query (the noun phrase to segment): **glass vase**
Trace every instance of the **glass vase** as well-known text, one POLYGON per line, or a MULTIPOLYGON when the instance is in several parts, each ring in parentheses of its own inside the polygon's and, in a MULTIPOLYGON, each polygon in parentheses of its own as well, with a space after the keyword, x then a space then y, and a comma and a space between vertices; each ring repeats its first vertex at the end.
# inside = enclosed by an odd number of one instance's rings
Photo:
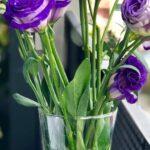
POLYGON ((52 115, 47 115, 40 111, 39 113, 41 133, 42 146, 43 150, 110 150, 111 148, 111 141, 114 118, 114 112, 107 114, 96 116, 81 117, 73 118, 68 118, 67 121, 64 117, 60 116, 52 115))

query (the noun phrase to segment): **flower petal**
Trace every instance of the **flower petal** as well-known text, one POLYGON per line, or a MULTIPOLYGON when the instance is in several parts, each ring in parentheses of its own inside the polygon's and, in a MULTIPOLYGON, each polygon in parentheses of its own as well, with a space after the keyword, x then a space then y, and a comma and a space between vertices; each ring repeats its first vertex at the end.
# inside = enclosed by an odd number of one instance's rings
POLYGON ((127 91, 123 94, 125 94, 125 97, 128 103, 133 104, 136 102, 137 102, 137 95, 132 92, 133 93, 131 93, 127 91))

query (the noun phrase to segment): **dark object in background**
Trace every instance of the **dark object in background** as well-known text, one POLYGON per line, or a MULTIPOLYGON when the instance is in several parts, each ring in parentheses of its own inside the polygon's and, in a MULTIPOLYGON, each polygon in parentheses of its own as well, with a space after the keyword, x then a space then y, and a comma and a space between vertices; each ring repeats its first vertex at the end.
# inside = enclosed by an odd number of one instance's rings
POLYGON ((73 14, 72 12, 67 12, 65 16, 65 39, 66 49, 67 61, 67 65, 66 69, 69 80, 71 80, 73 77, 75 73, 75 71, 83 59, 84 57, 84 53, 82 49, 82 45, 81 30, 79 22, 73 14))
POLYGON ((8 73, 9 69, 9 63, 8 65, 9 58, 8 51, 8 47, 5 47, 5 48, 4 52, 0 53, 0 89, 3 85, 4 87, 8 82, 8 77, 9 73, 8 75, 9 71, 8 73))
POLYGON ((0 150, 40 150, 40 138, 39 134, 38 115, 37 110, 32 108, 27 108, 20 105, 16 103, 14 99, 12 98, 12 94, 17 92, 34 99, 34 96, 32 91, 25 81, 22 72, 22 68, 23 62, 19 56, 17 39, 14 30, 10 30, 10 41, 8 50, 6 54, 6 60, 4 59, 0 65, 2 70, 4 69, 3 73, 0 77, 0 81, 2 81, 2 83, 0 87, 0 126, 3 132, 3 137, 0 141, 0 150))
POLYGON ((0 126, 1 132, 0 145, 0 149, 4 150, 9 148, 8 142, 9 140, 9 106, 10 106, 8 98, 9 96, 9 61, 8 46, 9 40, 8 35, 9 37, 8 27, 4 21, 3 21, 1 17, 0 18, 0 126))
POLYGON ((38 116, 37 109, 32 108, 24 107, 15 102, 16 101, 12 98, 12 94, 17 93, 19 93, 33 99, 35 99, 35 98, 32 91, 26 82, 23 76, 22 70, 23 62, 20 57, 19 55, 18 48, 18 42, 14 30, 11 30, 10 35, 10 42, 11 48, 9 51, 10 60, 9 58, 10 64, 9 69, 10 67, 9 74, 9 85, 10 93, 9 97, 10 109, 10 115, 9 142, 9 146, 10 144, 9 150, 40 150, 39 131, 38 116))
MULTIPOLYGON (((136 111, 131 108, 134 111, 129 113, 129 108, 128 111, 126 106, 125 108, 125 104, 121 104, 119 108, 116 120, 116 124, 115 125, 113 137, 112 144, 112 149, 110 150, 150 150, 150 144, 147 142, 150 141, 147 137, 144 136, 144 132, 140 130, 137 124, 133 120, 133 116, 139 124, 141 124, 143 129, 147 132, 145 128, 149 126, 146 125, 148 120, 145 119, 146 116, 142 116, 142 115, 146 115, 140 112, 139 107, 135 106, 136 111), (145 126, 144 127, 144 123, 140 123, 141 121, 144 122, 145 122, 145 126), (141 115, 137 117, 134 116, 141 115), (141 120, 140 122, 139 118, 141 118, 141 120), (138 113, 136 112, 137 110, 138 112, 138 113), (134 114, 134 115, 131 114, 135 113, 134 114)), ((150 136, 150 133, 146 134, 148 135, 149 134, 150 136)))

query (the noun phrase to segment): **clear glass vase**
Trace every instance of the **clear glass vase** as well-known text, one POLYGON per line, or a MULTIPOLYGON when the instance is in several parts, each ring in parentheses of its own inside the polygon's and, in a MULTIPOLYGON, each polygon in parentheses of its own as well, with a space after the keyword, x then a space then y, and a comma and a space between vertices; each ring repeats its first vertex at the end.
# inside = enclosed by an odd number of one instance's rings
POLYGON ((52 115, 46 115, 41 111, 39 112, 40 120, 41 134, 42 146, 43 150, 110 150, 111 148, 111 141, 114 118, 114 112, 107 114, 96 116, 83 117, 79 117, 75 119, 73 118, 69 118, 67 122, 64 118, 64 117, 52 115), (68 124, 69 121, 69 126, 68 124))

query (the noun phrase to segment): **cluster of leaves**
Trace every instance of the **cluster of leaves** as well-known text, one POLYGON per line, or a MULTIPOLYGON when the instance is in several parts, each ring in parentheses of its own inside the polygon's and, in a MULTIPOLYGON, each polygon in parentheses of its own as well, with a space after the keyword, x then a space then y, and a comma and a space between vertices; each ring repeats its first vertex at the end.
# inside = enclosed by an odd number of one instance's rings
MULTIPOLYGON (((64 89, 62 93, 62 100, 63 104, 62 104, 70 115, 73 116, 84 116, 86 115, 89 102, 90 98, 90 74, 90 63, 88 59, 85 59, 81 64, 77 70, 75 75, 73 79, 64 89)), ((38 72, 38 63, 34 58, 30 57, 25 61, 23 70, 25 78, 27 79, 29 75, 29 73, 32 73, 33 76, 36 76, 38 72)), ((30 99, 20 95, 21 94, 14 94, 14 98, 18 101, 17 102, 25 106, 27 106, 34 107, 32 106, 39 107, 40 105, 40 104, 30 99)), ((48 87, 45 81, 45 79, 43 79, 42 85, 41 89, 46 98, 48 103, 52 100, 48 99, 50 98, 50 92, 48 89, 48 87)))
POLYGON ((114 50, 114 46, 115 47, 118 40, 115 35, 114 35, 112 31, 108 31, 110 32, 107 32, 104 43, 103 47, 103 51, 106 55, 110 56, 111 52, 115 51, 114 50))

